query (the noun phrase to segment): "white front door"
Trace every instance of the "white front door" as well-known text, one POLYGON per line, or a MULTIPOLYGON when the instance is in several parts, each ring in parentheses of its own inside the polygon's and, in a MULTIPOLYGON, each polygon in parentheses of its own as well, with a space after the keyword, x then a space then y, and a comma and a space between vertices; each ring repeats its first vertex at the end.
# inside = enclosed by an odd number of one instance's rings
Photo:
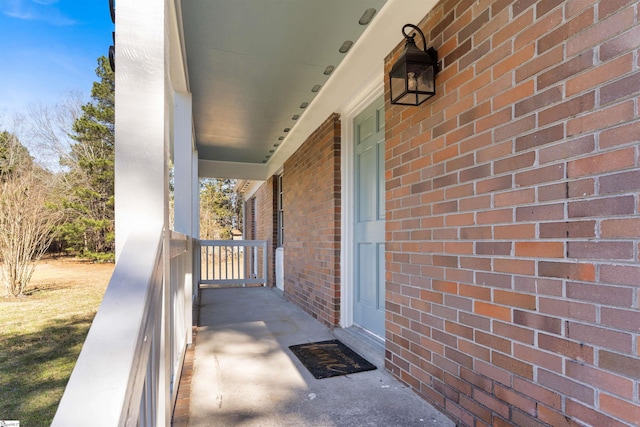
POLYGON ((355 136, 354 141, 354 172, 355 207, 354 218, 354 270, 355 274, 353 304, 354 323, 384 339, 385 333, 385 187, 384 149, 385 145, 384 124, 384 98, 380 97, 355 118, 354 123, 355 136))

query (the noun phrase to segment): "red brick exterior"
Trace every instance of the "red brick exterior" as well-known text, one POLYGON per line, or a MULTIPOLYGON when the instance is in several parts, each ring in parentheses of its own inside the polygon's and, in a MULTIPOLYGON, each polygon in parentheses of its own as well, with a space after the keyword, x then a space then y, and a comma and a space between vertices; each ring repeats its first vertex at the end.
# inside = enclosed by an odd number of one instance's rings
POLYGON ((330 327, 338 325, 340 311, 340 181, 340 120, 338 115, 331 115, 284 164, 283 180, 284 240, 284 261, 285 295, 291 300, 324 324, 330 327))
MULTIPOLYGON (((628 426, 640 424, 640 235, 639 194, 640 5, 634 0, 448 0, 440 2, 419 25, 442 60, 435 98, 418 107, 390 106, 388 82, 386 89, 387 258, 387 369, 463 426, 628 426)), ((386 72, 403 48, 402 44, 386 59, 386 72)))
MULTIPOLYGON (((276 177, 271 177, 257 190, 252 197, 255 204, 255 217, 253 219, 249 211, 246 217, 248 222, 247 226, 247 230, 255 230, 255 236, 246 235, 248 239, 261 240, 267 240, 267 276, 268 280, 267 285, 272 287, 275 286, 275 249, 277 242, 277 236, 275 195, 276 177), (252 225, 249 221, 253 221, 252 225)), ((258 269, 262 270, 261 260, 260 258, 258 269)), ((251 203, 245 203, 245 209, 249 207, 251 203)))
MULTIPOLYGON (((442 61, 435 98, 418 107, 391 106, 386 85, 386 169, 387 369, 462 426, 632 426, 640 424, 640 30, 640 4, 631 0, 442 0, 420 24, 429 45, 435 47, 442 61)), ((339 324, 340 311, 340 118, 333 114, 284 165, 285 295, 330 328, 339 324)), ((256 194, 257 238, 275 240, 275 186, 272 178, 256 194)), ((387 73, 403 47, 403 43, 384 61, 387 73)))

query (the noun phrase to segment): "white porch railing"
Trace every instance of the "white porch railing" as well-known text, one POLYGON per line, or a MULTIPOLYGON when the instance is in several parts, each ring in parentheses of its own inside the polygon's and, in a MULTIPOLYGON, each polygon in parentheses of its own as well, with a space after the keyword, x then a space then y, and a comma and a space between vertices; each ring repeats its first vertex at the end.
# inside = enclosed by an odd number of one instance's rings
POLYGON ((171 381, 170 385, 171 397, 171 410, 174 406, 182 370, 186 346, 192 343, 193 310, 194 296, 194 279, 193 275, 194 263, 194 254, 193 247, 196 240, 171 230, 170 239, 170 288, 171 318, 170 325, 171 361, 171 381))
POLYGON ((138 232, 126 242, 98 312, 95 317, 82 350, 51 425, 60 427, 91 426, 167 426, 171 423, 171 411, 175 399, 186 346, 191 341, 192 307, 192 271, 193 261, 192 240, 188 237, 174 232, 164 233, 160 229, 138 232))
POLYGON ((200 287, 216 287, 220 286, 258 284, 267 285, 267 241, 261 240, 200 240, 200 287))

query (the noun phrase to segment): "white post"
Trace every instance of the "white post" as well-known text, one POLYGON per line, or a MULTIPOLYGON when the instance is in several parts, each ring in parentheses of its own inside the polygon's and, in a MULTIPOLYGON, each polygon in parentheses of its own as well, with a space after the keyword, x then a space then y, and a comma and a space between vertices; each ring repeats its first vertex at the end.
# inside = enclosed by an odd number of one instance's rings
POLYGON ((194 151, 192 161, 192 203, 193 207, 192 232, 192 236, 196 239, 193 247, 194 255, 194 265, 193 270, 194 278, 193 282, 192 303, 200 303, 196 300, 199 298, 199 285, 201 270, 201 256, 199 240, 200 236, 200 188, 198 163, 198 155, 197 151, 194 151))
MULTIPOLYGON (((194 167, 197 168, 197 163, 193 162, 194 154, 197 160, 197 153, 194 147, 192 135, 192 101, 191 94, 187 93, 175 92, 174 97, 174 209, 174 230, 194 238, 194 219, 199 217, 194 215, 198 201, 197 182, 194 187, 194 167)), ((195 261, 191 262, 191 271, 185 275, 184 291, 185 295, 185 323, 188 327, 187 334, 187 343, 191 344, 192 339, 191 328, 193 324, 192 314, 193 292, 197 285, 194 281, 195 261)), ((197 170, 195 176, 197 181, 197 170)))
POLYGON ((119 0, 117 6, 116 38, 115 127, 115 198, 116 236, 116 258, 118 258, 126 240, 132 230, 151 223, 168 224, 168 175, 167 160, 168 144, 166 120, 171 111, 166 89, 165 44, 165 19, 167 11, 166 1, 148 0, 119 0))
POLYGON ((193 229, 192 225, 194 205, 192 196, 193 162, 192 160, 194 152, 192 134, 192 99, 190 93, 174 92, 174 99, 174 210, 174 224, 175 231, 191 236, 193 229))
MULTIPOLYGON (((168 41, 168 31, 165 26, 169 15, 169 0, 118 0, 116 13, 115 100, 115 180, 116 260, 118 262, 126 241, 133 231, 156 223, 167 231, 169 222, 168 165, 171 111, 171 90, 167 71, 168 41)), ((167 309, 169 304, 166 286, 163 292, 163 308, 161 318, 161 344, 158 365, 152 369, 158 376, 156 426, 167 426, 170 422, 169 393, 170 369, 168 348, 167 309)), ((166 250, 164 257, 165 267, 170 259, 166 250)), ((169 247, 166 234, 164 248, 169 247)), ((168 265, 164 270, 165 278, 169 269, 168 265)))

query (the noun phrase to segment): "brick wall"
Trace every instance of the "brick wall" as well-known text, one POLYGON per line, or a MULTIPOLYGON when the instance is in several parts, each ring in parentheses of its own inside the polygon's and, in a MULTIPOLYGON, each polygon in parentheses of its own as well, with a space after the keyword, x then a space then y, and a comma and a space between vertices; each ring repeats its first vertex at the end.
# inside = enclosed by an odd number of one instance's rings
MULTIPOLYGON (((271 177, 259 188, 253 196, 255 207, 255 236, 251 238, 258 240, 267 240, 267 268, 268 286, 275 286, 275 246, 277 242, 276 212, 274 195, 275 193, 275 177, 271 177)), ((262 261, 259 257, 259 272, 262 268, 262 261)))
MULTIPOLYGON (((436 48, 443 62, 435 98, 418 107, 391 106, 386 86, 387 250, 387 367, 391 372, 464 426, 627 426, 640 424, 640 271, 639 160, 640 32, 638 2, 627 0, 444 0, 420 24, 429 45, 436 48)), ((402 44, 386 59, 386 72, 403 48, 402 44)))
POLYGON ((245 238, 249 240, 254 240, 256 234, 255 203, 256 201, 254 196, 245 201, 244 206, 244 216, 245 238))
POLYGON ((284 263, 285 293, 288 298, 327 326, 336 326, 339 321, 340 299, 340 186, 340 120, 338 115, 331 115, 284 164, 283 182, 284 234, 284 263))

